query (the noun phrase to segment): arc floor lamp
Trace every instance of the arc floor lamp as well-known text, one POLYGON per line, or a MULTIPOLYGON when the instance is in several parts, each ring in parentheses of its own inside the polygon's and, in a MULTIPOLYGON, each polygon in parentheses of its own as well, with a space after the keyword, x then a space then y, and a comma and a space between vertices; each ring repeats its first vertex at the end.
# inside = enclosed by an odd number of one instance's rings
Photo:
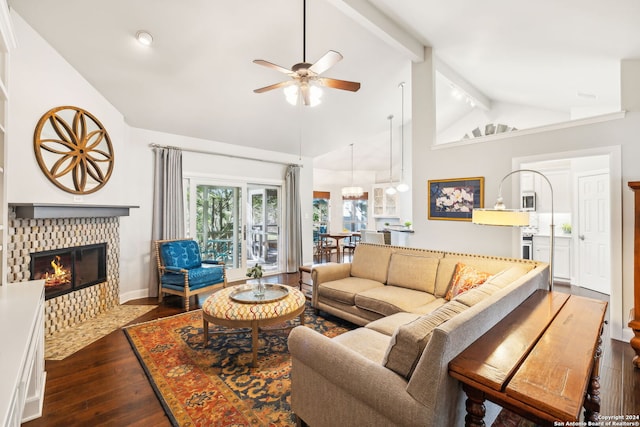
POLYGON ((511 172, 504 176, 500 184, 498 198, 493 209, 473 209, 472 214, 472 223, 487 225, 514 226, 522 227, 530 225, 530 211, 518 209, 506 209, 502 195, 502 186, 506 179, 517 173, 531 173, 539 175, 546 181, 549 186, 551 199, 550 243, 549 264, 549 291, 553 291, 553 278, 554 270, 553 266, 555 243, 554 233, 555 229, 554 222, 554 217, 553 188, 551 183, 545 175, 538 171, 530 169, 519 169, 511 172))

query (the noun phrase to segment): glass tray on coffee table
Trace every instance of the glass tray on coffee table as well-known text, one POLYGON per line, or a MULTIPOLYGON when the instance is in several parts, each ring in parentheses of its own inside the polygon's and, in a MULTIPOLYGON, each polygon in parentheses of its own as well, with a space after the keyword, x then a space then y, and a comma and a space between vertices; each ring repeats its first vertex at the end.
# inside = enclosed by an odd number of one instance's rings
POLYGON ((264 284, 265 290, 264 295, 260 296, 254 295, 252 284, 240 285, 237 290, 229 294, 229 298, 234 301, 242 303, 252 303, 252 304, 273 302, 284 298, 288 295, 289 291, 287 286, 279 284, 266 283, 264 284))

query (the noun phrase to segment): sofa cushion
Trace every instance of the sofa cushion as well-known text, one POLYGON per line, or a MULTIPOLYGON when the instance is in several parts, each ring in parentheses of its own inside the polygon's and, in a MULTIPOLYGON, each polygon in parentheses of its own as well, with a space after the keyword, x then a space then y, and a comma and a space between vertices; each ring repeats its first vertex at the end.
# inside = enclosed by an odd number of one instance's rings
POLYGON ((385 354, 383 361, 383 365, 389 369, 406 378, 410 378, 421 355, 428 342, 431 337, 432 331, 440 325, 468 308, 468 306, 457 301, 452 301, 440 307, 433 312, 423 316, 407 324, 399 326, 393 335, 385 354))
POLYGON ((443 298, 436 298, 436 299, 426 304, 415 307, 411 309, 411 313, 413 313, 421 315, 428 314, 448 302, 443 298))
POLYGON ((520 277, 523 276, 536 266, 532 264, 518 264, 510 267, 494 275, 487 279, 486 283, 492 284, 500 288, 502 288, 508 285, 520 277))
POLYGON ((349 277, 342 279, 323 283, 318 286, 318 294, 319 296, 334 300, 350 305, 355 305, 355 296, 360 292, 379 287, 384 287, 383 283, 373 280, 356 277, 349 277))
POLYGON ((491 275, 490 273, 480 271, 473 267, 462 263, 458 263, 449 288, 445 297, 446 300, 450 300, 454 297, 484 283, 491 275))
POLYGON ((176 268, 189 269, 200 267, 202 263, 199 245, 195 240, 176 240, 163 243, 160 248, 162 258, 165 266, 176 267, 176 268))
MULTIPOLYGON (((528 261, 520 263, 512 259, 477 256, 465 256, 465 254, 453 254, 447 253, 440 261, 436 278, 435 295, 438 297, 444 297, 451 282, 457 263, 461 262, 476 268, 481 271, 496 274, 515 265, 529 265, 528 261)), ((531 265, 534 266, 533 262, 531 265)))
POLYGON ((399 312, 368 323, 365 327, 389 336, 392 336, 398 327, 416 320, 420 315, 420 314, 404 312, 399 312))
POLYGON ((390 336, 378 332, 371 329, 363 328, 358 328, 332 338, 332 340, 339 343, 360 354, 370 360, 377 363, 382 363, 386 349, 389 344, 390 336))
POLYGON ((411 254, 393 253, 390 260, 388 275, 386 283, 390 285, 423 291, 432 294, 434 293, 436 275, 439 262, 438 258, 415 255, 411 254))
POLYGON ((466 305, 470 307, 478 303, 499 290, 501 289, 496 286, 485 282, 485 283, 468 291, 458 295, 452 299, 453 301, 457 301, 466 305))
POLYGON ((351 276, 377 281, 381 283, 385 283, 387 278, 388 272, 389 262, 391 255, 391 248, 378 245, 368 245, 363 243, 356 246, 351 265, 351 276))
POLYGON ((402 311, 411 311, 412 308, 422 305, 434 300, 434 296, 428 293, 416 290, 387 285, 366 290, 358 293, 355 297, 355 304, 360 308, 368 310, 386 316, 402 311))
POLYGON ((483 284, 468 291, 460 294, 453 298, 454 300, 459 301, 468 306, 472 306, 479 302, 488 296, 494 293, 508 285, 518 278, 524 275, 535 266, 527 264, 523 264, 521 265, 515 265, 504 270, 488 278, 483 284))
MULTIPOLYGON (((224 266, 210 266, 205 264, 201 267, 188 269, 189 288, 193 290, 219 283, 224 282, 224 266)), ((161 276, 161 280, 162 286, 171 285, 176 286, 182 290, 184 289, 184 274, 169 271, 161 276)), ((176 289, 175 287, 171 287, 172 289, 176 289)))

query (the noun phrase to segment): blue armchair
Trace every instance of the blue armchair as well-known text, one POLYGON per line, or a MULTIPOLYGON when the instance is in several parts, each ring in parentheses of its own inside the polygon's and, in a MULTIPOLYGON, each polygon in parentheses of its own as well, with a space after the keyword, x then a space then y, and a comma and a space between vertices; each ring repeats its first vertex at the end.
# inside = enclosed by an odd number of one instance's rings
POLYGON ((196 297, 196 305, 198 305, 198 294, 211 291, 212 287, 219 285, 226 288, 227 282, 224 262, 213 260, 202 260, 198 243, 194 240, 186 239, 179 239, 175 240, 161 240, 155 241, 155 247, 156 257, 159 274, 159 301, 162 301, 163 293, 183 296, 185 311, 189 311, 189 300, 192 295, 196 297))

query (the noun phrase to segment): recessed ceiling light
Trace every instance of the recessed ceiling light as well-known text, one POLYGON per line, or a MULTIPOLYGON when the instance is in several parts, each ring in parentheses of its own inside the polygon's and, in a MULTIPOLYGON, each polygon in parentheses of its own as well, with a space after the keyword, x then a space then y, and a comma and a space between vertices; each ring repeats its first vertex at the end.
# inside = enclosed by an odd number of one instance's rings
POLYGON ((141 30, 136 33, 136 38, 140 44, 144 45, 145 46, 149 46, 151 45, 153 41, 153 37, 150 33, 146 31, 141 30))

